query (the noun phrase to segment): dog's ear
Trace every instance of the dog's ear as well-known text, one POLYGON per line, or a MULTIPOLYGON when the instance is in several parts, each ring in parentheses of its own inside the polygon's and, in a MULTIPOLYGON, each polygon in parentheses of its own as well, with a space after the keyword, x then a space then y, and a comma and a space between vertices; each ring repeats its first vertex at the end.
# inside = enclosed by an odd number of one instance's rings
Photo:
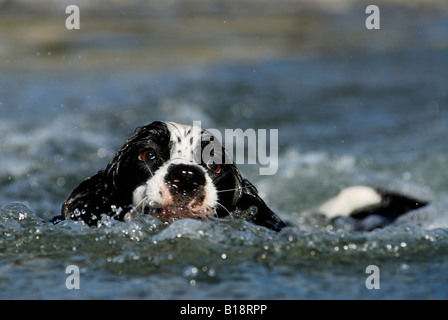
POLYGON ((283 228, 287 226, 266 204, 261 198, 258 193, 258 191, 255 186, 246 179, 242 179, 242 192, 240 200, 238 204, 238 208, 242 210, 246 210, 251 207, 255 207, 254 214, 249 220, 255 224, 260 225, 276 231, 280 231, 283 228))
POLYGON ((62 216, 60 219, 73 220, 82 220, 89 225, 96 225, 102 213, 106 213, 111 210, 109 203, 109 199, 104 189, 108 187, 105 181, 105 172, 100 170, 97 174, 85 180, 71 192, 63 204, 61 212, 62 216))

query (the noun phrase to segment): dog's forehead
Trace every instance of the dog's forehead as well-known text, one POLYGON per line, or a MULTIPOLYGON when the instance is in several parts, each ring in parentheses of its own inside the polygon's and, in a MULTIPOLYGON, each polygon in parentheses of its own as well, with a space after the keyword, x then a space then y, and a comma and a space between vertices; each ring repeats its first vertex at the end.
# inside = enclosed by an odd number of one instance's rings
POLYGON ((170 132, 171 137, 170 138, 171 141, 178 144, 185 142, 189 144, 198 143, 201 141, 201 128, 196 126, 186 125, 173 122, 167 122, 167 127, 170 132))
POLYGON ((173 122, 167 122, 166 124, 168 129, 170 133, 171 149, 171 158, 182 158, 190 162, 194 162, 196 152, 200 153, 201 139, 201 131, 202 131, 200 127, 181 124, 173 122))

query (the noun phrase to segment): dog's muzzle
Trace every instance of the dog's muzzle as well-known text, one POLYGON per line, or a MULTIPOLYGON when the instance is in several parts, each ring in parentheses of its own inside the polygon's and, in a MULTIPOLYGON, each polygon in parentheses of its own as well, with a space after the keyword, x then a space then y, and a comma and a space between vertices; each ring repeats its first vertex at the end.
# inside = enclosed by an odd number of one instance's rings
POLYGON ((192 165, 181 164, 179 165, 173 165, 169 167, 167 173, 165 177, 165 182, 167 185, 173 198, 180 200, 182 202, 198 198, 203 200, 204 196, 204 188, 206 181, 205 177, 205 173, 201 169, 197 167, 192 165))
POLYGON ((165 190, 170 194, 165 196, 165 200, 162 206, 156 204, 153 206, 150 202, 144 213, 148 213, 166 221, 170 221, 185 218, 203 219, 215 215, 214 208, 207 204, 206 183, 207 185, 206 173, 198 166, 186 164, 172 164, 168 168, 164 178, 165 190))

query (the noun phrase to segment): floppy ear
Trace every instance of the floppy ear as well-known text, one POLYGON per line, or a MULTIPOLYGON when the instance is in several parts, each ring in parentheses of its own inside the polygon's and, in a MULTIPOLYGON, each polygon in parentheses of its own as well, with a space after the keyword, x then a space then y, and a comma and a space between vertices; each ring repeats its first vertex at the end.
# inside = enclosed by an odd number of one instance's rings
POLYGON ((107 213, 111 211, 110 203, 108 193, 104 191, 107 187, 105 180, 105 171, 99 171, 97 174, 85 180, 77 187, 72 191, 63 204, 61 213, 62 215, 61 219, 74 220, 82 220, 89 225, 96 225, 101 216, 102 213, 107 213))
POLYGON ((278 231, 287 226, 266 204, 261 198, 258 193, 258 191, 255 186, 246 179, 242 179, 242 194, 240 200, 238 204, 238 208, 244 210, 248 209, 251 207, 256 207, 256 214, 249 220, 255 224, 263 226, 273 230, 278 231))

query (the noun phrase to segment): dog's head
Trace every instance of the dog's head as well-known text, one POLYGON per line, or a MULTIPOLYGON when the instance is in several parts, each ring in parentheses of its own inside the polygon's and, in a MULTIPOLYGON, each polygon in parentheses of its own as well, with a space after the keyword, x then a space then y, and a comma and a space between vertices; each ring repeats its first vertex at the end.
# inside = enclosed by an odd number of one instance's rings
POLYGON ((212 217, 224 217, 235 212, 245 212, 241 216, 254 223, 275 230, 281 230, 285 225, 267 206, 259 196, 255 187, 247 180, 242 177, 238 169, 215 137, 208 132, 197 127, 182 125, 171 122, 155 122, 137 130, 108 164, 107 168, 81 183, 67 198, 62 207, 62 219, 82 220, 91 225, 95 225, 103 213, 122 220, 129 220, 139 214, 151 214, 162 220, 169 221, 185 218, 195 218, 204 219, 212 217))

